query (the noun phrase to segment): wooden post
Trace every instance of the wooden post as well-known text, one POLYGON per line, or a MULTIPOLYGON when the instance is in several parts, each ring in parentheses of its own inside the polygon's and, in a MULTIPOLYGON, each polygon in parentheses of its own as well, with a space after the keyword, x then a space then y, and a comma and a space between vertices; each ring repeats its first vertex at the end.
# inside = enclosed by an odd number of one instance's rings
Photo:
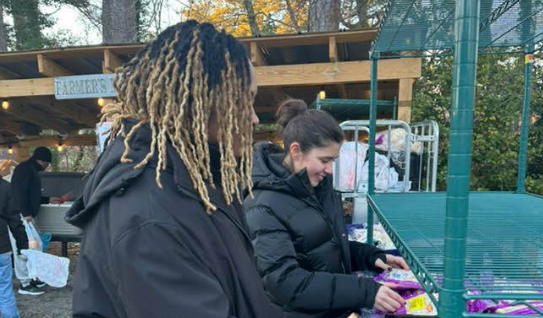
POLYGON ((74 73, 62 66, 47 57, 43 54, 39 53, 37 56, 38 68, 38 72, 43 75, 47 77, 64 76, 74 75, 74 73))
POLYGON ((398 120, 404 121, 408 123, 411 121, 411 114, 412 96, 414 79, 410 78, 403 78, 399 80, 398 108, 398 120))

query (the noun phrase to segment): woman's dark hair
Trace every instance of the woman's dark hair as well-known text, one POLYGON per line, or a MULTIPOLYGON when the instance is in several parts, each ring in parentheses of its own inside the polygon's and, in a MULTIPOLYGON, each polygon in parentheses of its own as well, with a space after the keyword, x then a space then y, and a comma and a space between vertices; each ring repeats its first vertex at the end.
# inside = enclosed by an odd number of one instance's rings
POLYGON ((151 158, 158 154, 158 164, 156 168, 156 183, 161 187, 160 175, 167 165, 167 143, 171 143, 174 151, 185 164, 195 189, 199 194, 208 212, 217 209, 210 201, 205 181, 214 186, 210 165, 210 156, 208 144, 210 116, 215 116, 219 127, 218 140, 221 157, 221 185, 226 202, 230 204, 235 197, 241 202, 240 183, 245 181, 250 192, 251 187, 252 145, 253 126, 251 120, 253 103, 250 88, 251 78, 249 56, 245 47, 232 36, 218 31, 210 23, 201 23, 191 20, 171 26, 165 30, 153 41, 146 46, 131 60, 116 70, 114 85, 118 92, 118 101, 103 107, 103 119, 112 120, 111 136, 117 136, 118 132, 125 133, 124 120, 130 118, 138 120, 138 124, 125 134, 125 149, 121 162, 129 162, 130 140, 143 125, 150 125, 152 140, 148 154, 135 168, 143 168, 151 158), (239 170, 233 148, 235 136, 239 136, 242 155, 239 170))
POLYGON ((277 122, 280 126, 285 151, 288 152, 291 144, 294 142, 299 142, 302 152, 307 152, 314 148, 327 146, 331 143, 337 143, 341 144, 343 140, 343 132, 335 119, 325 111, 313 109, 309 109, 304 101, 299 99, 288 99, 281 103, 276 116, 277 122))

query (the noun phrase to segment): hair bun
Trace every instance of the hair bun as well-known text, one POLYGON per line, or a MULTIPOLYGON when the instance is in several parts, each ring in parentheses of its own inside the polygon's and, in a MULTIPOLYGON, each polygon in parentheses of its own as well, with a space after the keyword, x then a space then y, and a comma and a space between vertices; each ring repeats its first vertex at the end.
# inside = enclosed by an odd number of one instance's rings
POLYGON ((288 99, 281 103, 276 114, 277 122, 283 129, 287 126, 290 121, 297 116, 305 113, 308 109, 307 105, 304 100, 298 99, 288 99))

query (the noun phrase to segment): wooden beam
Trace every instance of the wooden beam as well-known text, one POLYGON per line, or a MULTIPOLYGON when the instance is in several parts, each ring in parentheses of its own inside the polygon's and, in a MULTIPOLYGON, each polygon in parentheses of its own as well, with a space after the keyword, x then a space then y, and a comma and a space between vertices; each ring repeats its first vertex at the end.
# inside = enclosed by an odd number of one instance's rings
POLYGON ((25 96, 37 96, 54 95, 54 78, 35 78, 33 79, 2 80, 0 80, 0 98, 18 97, 25 96))
POLYGON ((268 63, 261 50, 256 42, 251 42, 250 45, 251 61, 254 67, 255 66, 264 66, 268 65, 268 63))
POLYGON ((337 48, 336 37, 335 36, 331 36, 329 39, 329 58, 330 62, 337 62, 339 61, 338 56, 337 48))
POLYGON ((43 54, 37 54, 38 70, 39 73, 47 77, 64 76, 74 75, 75 74, 64 67, 55 62, 43 54))
MULTIPOLYGON (((254 66, 267 66, 268 64, 267 60, 256 42, 251 42, 250 48, 251 56, 251 61, 254 66)), ((278 87, 272 87, 270 89, 273 99, 273 104, 279 104, 283 100, 284 100, 286 96, 282 90, 278 87)), ((257 83, 258 85, 258 78, 257 83)))
POLYGON ((414 80, 410 78, 403 78, 399 80, 398 108, 398 114, 397 112, 398 119, 409 123, 411 119, 411 114, 412 96, 414 80))
MULTIPOLYGON (((338 53, 338 48, 336 38, 335 36, 331 36, 329 40, 329 58, 330 62, 335 63, 339 62, 340 60, 338 53)), ((348 99, 348 95, 347 90, 345 86, 345 84, 339 84, 337 87, 339 92, 340 98, 344 99, 348 99)))
MULTIPOLYGON (((57 136, 28 136, 23 140, 18 141, 21 147, 37 147, 41 146, 48 147, 55 147, 58 145, 59 139, 57 136)), ((97 143, 97 138, 95 134, 85 134, 81 135, 68 135, 66 139, 63 141, 63 145, 68 146, 95 146, 97 143)))
POLYGON ((77 104, 75 100, 65 101, 60 102, 53 99, 33 98, 35 99, 25 99, 25 104, 35 104, 40 106, 54 113, 63 118, 69 118, 87 127, 94 128, 98 120, 97 115, 92 113, 84 106, 77 104))
POLYGON ((21 75, 15 72, 14 72, 7 68, 0 66, 0 80, 14 79, 21 78, 21 75))
POLYGON ((17 135, 23 133, 23 125, 14 121, 10 120, 6 118, 0 118, 0 131, 5 131, 10 133, 14 135, 17 135))
POLYGON ((104 55, 103 66, 102 64, 103 69, 103 73, 114 73, 116 68, 120 67, 124 63, 123 60, 109 49, 105 49, 103 55, 104 55))
POLYGON ((67 125, 57 122, 54 117, 44 112, 33 109, 29 106, 25 105, 19 101, 13 101, 11 106, 7 111, 1 110, 23 120, 34 124, 39 126, 43 129, 52 129, 59 132, 64 133, 68 132, 72 129, 67 125))
MULTIPOLYGON (((303 86, 334 85, 347 83, 366 82, 371 80, 370 73, 371 65, 371 61, 357 61, 353 62, 321 63, 272 66, 265 66, 255 67, 257 78, 258 86, 303 86)), ((421 74, 421 59, 407 58, 409 59, 384 60, 379 62, 378 69, 378 80, 397 80, 401 78, 418 78, 421 74)))
POLYGON ((336 37, 336 42, 339 43, 366 42, 371 42, 374 38, 377 32, 377 29, 372 29, 368 30, 361 30, 342 32, 310 33, 291 35, 286 35, 265 37, 253 38, 255 37, 243 38, 237 38, 242 43, 247 44, 247 42, 257 42, 258 44, 268 48, 275 47, 286 47, 312 45, 327 45, 331 36, 336 37))
MULTIPOLYGON (((262 87, 285 86, 305 86, 336 85, 346 83, 370 82, 371 61, 355 61, 353 62, 321 63, 269 66, 259 66, 255 67, 258 85, 262 87)), ((54 85, 53 78, 38 78, 34 79, 0 80, 0 98, 27 96, 35 96, 54 95, 54 85)), ((380 61, 378 70, 379 80, 417 79, 421 74, 421 58, 407 58, 405 59, 393 59, 380 61)))
MULTIPOLYGON (((241 43, 247 44, 254 41, 265 47, 276 47, 327 44, 330 36, 335 36, 337 43, 368 42, 372 41, 377 33, 377 29, 370 29, 368 30, 361 30, 341 32, 313 33, 296 34, 255 38, 254 37, 238 38, 241 43)), ((0 64, 5 63, 37 61, 37 54, 42 54, 51 59, 71 59, 83 57, 97 57, 102 56, 105 49, 108 49, 118 55, 134 55, 143 48, 146 44, 127 44, 125 45, 102 45, 85 47, 63 48, 48 49, 39 51, 21 52, 5 52, 0 55, 0 64)))

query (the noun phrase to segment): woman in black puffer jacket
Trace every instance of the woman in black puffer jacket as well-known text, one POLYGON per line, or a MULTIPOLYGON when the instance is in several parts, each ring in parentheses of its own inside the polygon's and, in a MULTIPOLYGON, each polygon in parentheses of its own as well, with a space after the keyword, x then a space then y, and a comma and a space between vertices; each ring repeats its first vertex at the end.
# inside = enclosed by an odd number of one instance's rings
POLYGON ((258 144, 255 149, 253 173, 253 199, 249 195, 244 202, 247 219, 255 249, 260 276, 272 300, 282 306, 288 317, 302 317, 327 318, 344 317, 361 308, 377 308, 384 311, 394 311, 402 305, 404 300, 392 290, 371 280, 357 277, 351 271, 388 269, 392 266, 407 268, 404 259, 390 255, 370 245, 348 241, 342 213, 340 196, 332 188, 332 163, 337 158, 343 138, 343 133, 335 120, 325 112, 318 110, 309 110, 302 100, 288 100, 279 107, 278 122, 283 129, 284 150, 270 143, 258 144))

